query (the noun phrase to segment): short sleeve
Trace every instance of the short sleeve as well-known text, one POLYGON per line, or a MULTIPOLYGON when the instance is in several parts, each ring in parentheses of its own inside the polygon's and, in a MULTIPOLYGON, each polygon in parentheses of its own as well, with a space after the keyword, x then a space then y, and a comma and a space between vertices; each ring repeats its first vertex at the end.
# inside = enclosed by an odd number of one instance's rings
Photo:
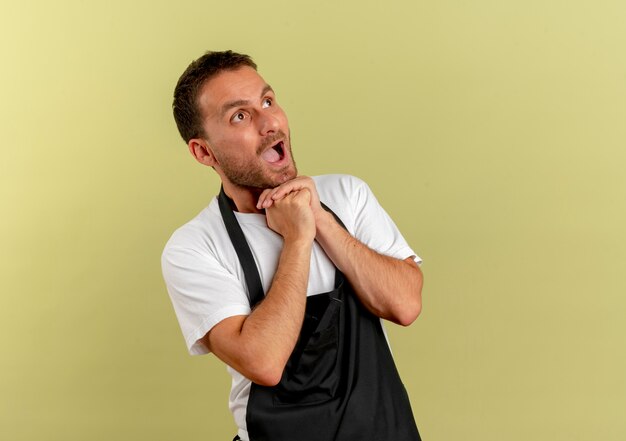
POLYGON ((364 181, 353 177, 353 185, 351 199, 352 209, 355 214, 354 223, 354 232, 357 239, 372 249, 382 254, 403 260, 412 256, 416 263, 420 264, 422 260, 412 249, 408 244, 391 218, 382 207, 369 187, 364 181))
POLYGON ((237 277, 224 268, 216 258, 211 253, 183 247, 167 245, 162 255, 162 269, 165 282, 189 352, 193 355, 205 354, 209 352, 205 345, 199 341, 205 334, 221 321, 232 316, 250 314, 249 300, 242 284, 237 277))

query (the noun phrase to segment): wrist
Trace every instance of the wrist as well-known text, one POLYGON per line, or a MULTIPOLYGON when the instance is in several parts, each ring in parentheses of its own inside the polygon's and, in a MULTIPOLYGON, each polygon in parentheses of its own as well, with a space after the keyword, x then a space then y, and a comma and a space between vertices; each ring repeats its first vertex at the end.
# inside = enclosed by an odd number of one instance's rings
POLYGON ((315 238, 309 235, 297 234, 298 235, 293 235, 285 237, 284 235, 283 239, 284 243, 283 248, 304 249, 304 250, 311 249, 313 242, 315 238))
POLYGON ((333 228, 335 228, 339 226, 332 213, 329 212, 323 209, 315 214, 316 238, 319 240, 329 236, 331 233, 333 228))

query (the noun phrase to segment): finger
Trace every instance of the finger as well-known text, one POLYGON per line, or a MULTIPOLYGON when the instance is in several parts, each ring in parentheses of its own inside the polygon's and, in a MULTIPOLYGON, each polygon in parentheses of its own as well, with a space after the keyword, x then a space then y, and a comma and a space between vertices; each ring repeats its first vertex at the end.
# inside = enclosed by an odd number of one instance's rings
POLYGON ((267 189, 263 191, 259 197, 256 207, 258 209, 262 209, 265 201, 267 200, 268 196, 272 190, 273 189, 267 189))
POLYGON ((293 195, 295 200, 308 206, 310 205, 310 201, 311 197, 310 191, 305 187, 305 188, 300 189, 293 192, 289 194, 289 196, 293 195))
POLYGON ((294 189, 290 186, 284 184, 268 191, 263 200, 262 203, 263 208, 267 208, 272 205, 273 201, 274 202, 282 199, 294 191, 294 189))
POLYGON ((274 200, 282 199, 286 195, 292 192, 301 190, 306 187, 300 182, 295 181, 291 181, 278 187, 274 189, 275 191, 269 196, 274 200))
POLYGON ((266 208, 264 209, 271 207, 274 202, 271 192, 268 192, 268 193, 265 198, 262 202, 261 204, 261 208, 266 208))

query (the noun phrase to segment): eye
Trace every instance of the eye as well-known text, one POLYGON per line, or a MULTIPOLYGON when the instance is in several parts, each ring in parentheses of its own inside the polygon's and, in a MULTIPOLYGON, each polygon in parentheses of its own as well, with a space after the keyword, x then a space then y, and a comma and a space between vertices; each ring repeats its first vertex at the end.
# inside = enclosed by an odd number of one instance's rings
POLYGON ((246 116, 244 112, 236 112, 231 118, 231 122, 236 123, 240 122, 244 120, 245 120, 246 116))
POLYGON ((271 98, 265 98, 262 103, 264 108, 267 108, 272 106, 273 102, 271 98))

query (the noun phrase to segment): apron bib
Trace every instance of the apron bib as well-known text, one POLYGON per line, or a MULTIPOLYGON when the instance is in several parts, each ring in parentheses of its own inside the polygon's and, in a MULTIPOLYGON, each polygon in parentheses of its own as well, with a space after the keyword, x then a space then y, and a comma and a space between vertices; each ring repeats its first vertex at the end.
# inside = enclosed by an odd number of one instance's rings
MULTIPOLYGON (((305 316, 299 338, 286 366, 279 384, 272 387, 251 384, 246 416, 247 430, 251 441, 421 441, 413 416, 408 396, 397 371, 379 319, 364 308, 341 272, 336 270, 335 287, 332 291, 307 297, 305 316)), ((231 208, 231 202, 222 189, 219 196, 219 207, 229 235, 244 271, 251 307, 263 299, 264 295, 258 271, 248 244, 231 208)), ((346 227, 329 208, 322 204, 325 209, 334 215, 341 226, 346 227)))

